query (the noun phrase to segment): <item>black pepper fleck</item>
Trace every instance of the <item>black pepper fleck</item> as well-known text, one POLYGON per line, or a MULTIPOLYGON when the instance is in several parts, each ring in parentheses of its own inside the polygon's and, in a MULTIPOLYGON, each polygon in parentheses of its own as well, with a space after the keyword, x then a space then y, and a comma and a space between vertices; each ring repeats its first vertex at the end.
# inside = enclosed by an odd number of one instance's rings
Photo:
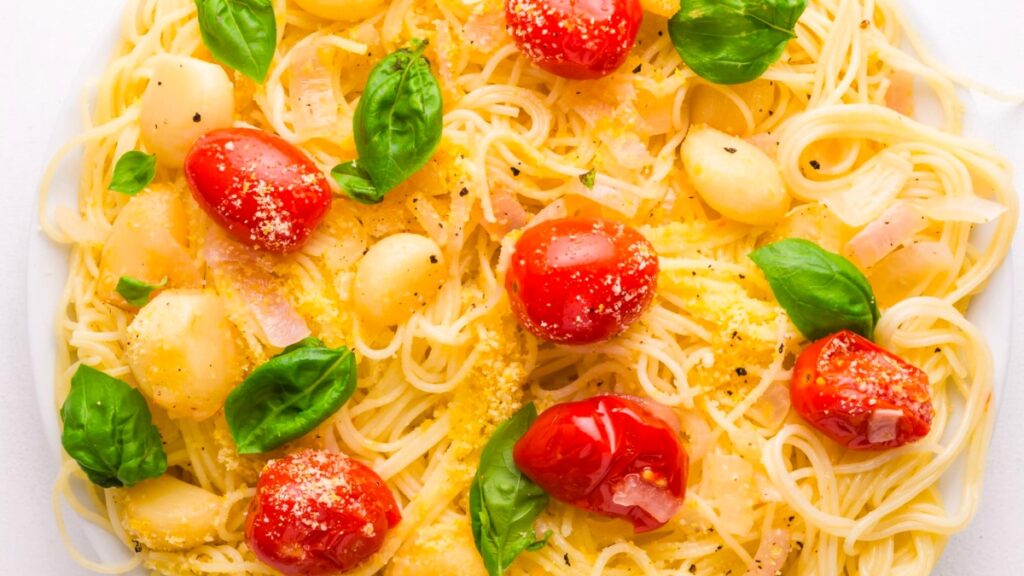
POLYGON ((732 147, 725 147, 724 149, 727 153, 734 154, 737 152, 737 149, 732 147))
POLYGON ((744 367, 740 367, 735 369, 735 371, 737 375, 742 377, 747 376, 747 371, 744 367))
POLYGON ((632 73, 637 74, 641 72, 642 70, 642 64, 638 64, 632 71, 632 73))
POLYGON ((202 121, 202 117, 200 113, 196 112, 192 118, 192 119, 194 123, 198 123, 202 121))
POLYGON ((816 160, 811 160, 809 163, 811 167, 815 170, 820 170, 821 166, 820 163, 816 160))
POLYGON ((521 171, 521 170, 513 166, 514 167, 510 167, 510 168, 512 175, 516 177, 520 175, 521 171))

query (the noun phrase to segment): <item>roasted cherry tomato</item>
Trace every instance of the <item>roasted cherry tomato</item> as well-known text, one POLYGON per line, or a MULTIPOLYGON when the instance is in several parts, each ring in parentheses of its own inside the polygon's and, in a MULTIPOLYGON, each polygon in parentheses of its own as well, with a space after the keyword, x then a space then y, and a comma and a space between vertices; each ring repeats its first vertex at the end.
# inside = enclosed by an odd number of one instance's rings
POLYGON ((287 575, 316 576, 348 571, 379 550, 387 531, 401 520, 401 515, 394 497, 379 476, 366 465, 333 452, 306 450, 270 462, 261 473, 246 521, 246 543, 263 562, 287 575))
POLYGON ((622 65, 634 45, 639 27, 643 17, 643 11, 639 0, 505 0, 505 9, 507 29, 521 51, 542 68, 557 75, 573 79, 594 79, 610 74, 622 65))
POLYGON ((668 408, 641 399, 626 396, 602 395, 582 401, 557 405, 543 412, 517 443, 513 452, 514 461, 521 471, 554 498, 598 514, 630 521, 637 532, 646 532, 660 527, 669 521, 683 503, 689 458, 679 442, 677 418, 668 408))
POLYGON ((618 222, 592 218, 567 218, 545 222, 526 230, 517 243, 505 283, 512 307, 521 325, 540 338, 563 344, 586 344, 606 340, 616 335, 638 319, 649 305, 655 294, 659 264, 653 245, 636 230, 618 222))
POLYGON ((196 200, 211 217, 241 242, 266 251, 282 253, 297 250, 303 245, 330 208, 332 196, 331 189, 325 176, 303 152, 280 137, 255 129, 236 128, 210 132, 197 141, 186 158, 184 167, 186 176, 196 200))
POLYGON ((928 377, 923 371, 851 331, 843 331, 813 343, 803 351, 794 368, 791 385, 792 406, 798 414, 827 436, 846 447, 857 450, 876 450, 898 447, 918 440, 929 433, 933 415, 928 377))

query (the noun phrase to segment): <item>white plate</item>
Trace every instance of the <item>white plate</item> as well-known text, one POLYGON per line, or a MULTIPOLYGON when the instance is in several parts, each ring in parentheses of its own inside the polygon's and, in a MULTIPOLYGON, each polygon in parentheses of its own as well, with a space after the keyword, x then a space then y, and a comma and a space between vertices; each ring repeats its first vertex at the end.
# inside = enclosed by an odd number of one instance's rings
MULTIPOLYGON (((1024 75, 1020 74, 1020 64, 1024 57, 1024 42, 1017 28, 1024 20, 1024 9, 1018 0, 986 0, 983 9, 974 4, 967 10, 960 0, 906 0, 908 16, 940 59, 953 69, 968 74, 974 79, 1009 91, 1024 92, 1024 75)), ((56 306, 66 278, 67 253, 36 231, 31 238, 29 260, 28 291, 29 338, 31 349, 33 374, 42 416, 43 430, 56 453, 60 448, 53 391, 56 345, 54 333, 56 306)), ((997 398, 1005 378, 1009 352, 1013 291, 1011 269, 1007 263, 993 278, 986 292, 976 299, 969 316, 986 334, 995 358, 997 398)), ((123 0, 91 0, 88 21, 81 24, 90 28, 93 46, 67 46, 68 65, 63 72, 79 70, 75 87, 84 87, 101 73, 115 45, 123 0)), ((1024 142, 1006 127, 1022 127, 1024 116, 1021 110, 968 96, 968 133, 996 144, 1014 161, 1018 173, 1024 173, 1024 142)), ((52 131, 50 150, 56 150, 80 131, 77 98, 68 98, 66 106, 44 123, 41 129, 52 131)), ((75 533, 83 532, 93 550, 83 550, 105 560, 114 561, 125 557, 120 544, 87 523, 69 514, 68 521, 75 533)), ((78 156, 72 155, 62 166, 53 187, 49 210, 58 204, 73 205, 76 201, 78 156)), ((58 3, 51 0, 39 3, 38 17, 44 17, 43 10, 58 3)), ((956 491, 944 490, 944 495, 953 503, 958 495, 956 491)), ((71 18, 59 13, 48 13, 44 16, 52 19, 71 18)), ((40 511, 41 521, 50 522, 48 512, 40 511)))

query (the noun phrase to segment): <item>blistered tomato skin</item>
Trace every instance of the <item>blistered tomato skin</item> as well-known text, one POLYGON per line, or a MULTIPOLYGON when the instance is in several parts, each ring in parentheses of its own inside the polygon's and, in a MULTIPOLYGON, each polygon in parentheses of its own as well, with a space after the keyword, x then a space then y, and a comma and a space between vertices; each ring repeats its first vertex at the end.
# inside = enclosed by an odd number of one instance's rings
POLYGON ((579 345, 605 341, 620 333, 639 318, 650 304, 655 294, 659 264, 654 247, 638 231, 619 222, 594 218, 566 218, 544 222, 526 230, 517 243, 506 278, 506 286, 512 308, 521 325, 538 337, 557 343, 579 345))
POLYGON ((302 151, 278 136, 259 130, 242 128, 211 131, 199 139, 185 158, 185 174, 195 199, 211 218, 241 242, 258 249, 276 253, 292 252, 301 248, 330 208, 332 197, 331 188, 324 174, 302 151))
POLYGON ((596 79, 612 73, 623 64, 634 45, 643 14, 639 0, 505 0, 507 30, 521 51, 541 68, 557 75, 572 79, 596 79))
POLYGON ((928 378, 923 371, 853 332, 843 331, 815 342, 803 351, 794 368, 791 384, 791 399, 794 410, 821 432, 845 447, 856 450, 880 450, 894 448, 917 441, 929 433, 933 417, 933 410, 928 378))
POLYGON ((362 463, 329 451, 306 450, 270 462, 261 474, 246 519, 246 542, 261 561, 287 575, 318 576, 348 571, 380 549, 387 531, 401 520, 399 508, 392 494, 378 475, 362 463))
POLYGON ((632 522, 637 533, 650 531, 665 525, 678 510, 684 500, 689 458, 679 441, 677 421, 669 409, 651 402, 627 396, 601 395, 582 401, 557 405, 543 412, 514 447, 513 455, 517 468, 554 498, 595 513, 632 522))

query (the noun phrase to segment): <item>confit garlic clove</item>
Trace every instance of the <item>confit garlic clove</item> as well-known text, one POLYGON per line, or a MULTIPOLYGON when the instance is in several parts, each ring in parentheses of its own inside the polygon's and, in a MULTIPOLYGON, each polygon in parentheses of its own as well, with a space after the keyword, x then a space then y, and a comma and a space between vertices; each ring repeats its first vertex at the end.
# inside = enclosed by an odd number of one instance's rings
POLYGON ((786 215, 790 205, 790 199, 778 168, 765 153, 748 142, 705 126, 693 127, 682 145, 681 154, 684 167, 691 182, 706 203, 727 218, 753 226, 768 226, 776 223, 786 215))
POLYGON ((189 150, 199 137, 215 129, 232 127, 234 119, 234 88, 225 71, 218 65, 189 57, 161 55, 152 59, 153 75, 143 95, 140 114, 141 135, 148 148, 155 153, 160 163, 171 168, 180 168, 189 150))

